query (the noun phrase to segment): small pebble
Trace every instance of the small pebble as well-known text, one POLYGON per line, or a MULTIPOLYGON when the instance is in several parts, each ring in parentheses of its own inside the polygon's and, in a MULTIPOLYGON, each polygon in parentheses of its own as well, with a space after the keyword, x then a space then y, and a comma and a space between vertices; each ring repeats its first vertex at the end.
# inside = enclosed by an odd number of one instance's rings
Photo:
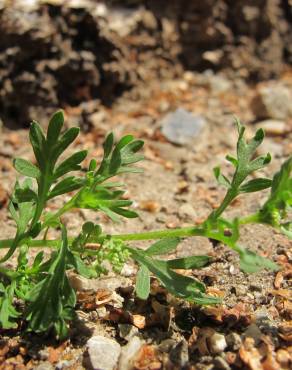
POLYGON ((200 133, 202 129, 206 124, 206 121, 204 117, 200 115, 194 115, 190 112, 182 108, 178 108, 175 112, 169 113, 164 119, 162 123, 162 132, 165 137, 171 142, 179 145, 183 145, 187 144, 191 142, 193 138, 197 137, 200 133))
POLYGON ((250 283, 250 290, 253 291, 261 292, 263 288, 261 285, 256 283, 252 283, 251 285, 250 283))
POLYGON ((176 343, 177 342, 173 339, 166 339, 162 341, 159 345, 159 351, 168 353, 171 349, 176 343))
POLYGON ((112 370, 116 368, 121 351, 120 345, 115 341, 106 337, 98 335, 90 338, 87 342, 87 347, 89 359, 91 365, 94 370, 112 370))
POLYGON ((184 367, 187 363, 189 361, 188 344, 186 341, 187 340, 182 339, 177 345, 171 349, 169 356, 171 361, 180 368, 184 367))
POLYGON ((256 344, 258 344, 260 341, 263 334, 262 333, 259 328, 256 324, 252 324, 248 326, 244 333, 244 337, 246 338, 249 337, 253 338, 256 344))
POLYGON ((292 98, 291 89, 281 83, 276 83, 272 82, 263 86, 259 87, 257 94, 255 98, 252 102, 252 108, 254 112, 258 118, 269 118, 275 120, 284 120, 292 116, 292 112, 291 99, 292 98))
POLYGON ((236 294, 240 296, 245 295, 247 292, 247 287, 243 285, 237 285, 235 288, 236 294))
POLYGON ((59 362, 55 365, 55 370, 59 370, 66 369, 73 364, 73 361, 63 360, 59 362))
POLYGON ((236 273, 236 269, 235 269, 234 265, 231 265, 229 268, 229 273, 232 275, 236 273))
POLYGON ((279 120, 275 120, 269 119, 270 120, 265 120, 258 123, 257 124, 256 126, 263 129, 267 135, 274 136, 281 136, 285 134, 286 132, 286 123, 283 121, 279 120))
POLYGON ((242 342, 241 338, 239 334, 235 333, 232 332, 226 336, 226 341, 228 346, 231 350, 236 351, 241 347, 242 342))
POLYGON ((209 345, 210 351, 214 354, 222 353, 226 348, 227 346, 226 340, 224 335, 218 333, 214 333, 209 339, 209 345))
POLYGON ((138 328, 132 325, 128 324, 119 324, 118 327, 119 327, 119 331, 120 337, 128 341, 134 336, 138 334, 139 332, 138 328))
POLYGON ((144 343, 139 337, 135 336, 130 339, 130 340, 127 345, 122 348, 122 350, 119 362, 118 369, 121 370, 132 370, 133 366, 133 362, 136 356, 143 345, 144 343))
POLYGON ((49 355, 48 349, 47 348, 43 348, 45 349, 41 349, 38 353, 40 361, 41 360, 43 360, 43 361, 48 359, 49 355))

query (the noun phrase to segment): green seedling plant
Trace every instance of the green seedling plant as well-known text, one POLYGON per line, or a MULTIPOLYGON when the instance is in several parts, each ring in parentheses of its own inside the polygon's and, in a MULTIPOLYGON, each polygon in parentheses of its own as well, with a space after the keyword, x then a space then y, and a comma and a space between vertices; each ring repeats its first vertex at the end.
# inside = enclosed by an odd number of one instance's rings
POLYGON ((144 158, 140 153, 144 141, 134 139, 133 135, 126 135, 116 142, 112 133, 107 136, 103 145, 104 153, 100 164, 93 158, 87 168, 81 165, 87 155, 87 150, 78 151, 64 160, 64 153, 79 135, 79 128, 69 128, 63 132, 64 116, 62 111, 58 111, 51 117, 46 134, 37 122, 32 122, 29 133, 30 142, 35 156, 35 164, 19 157, 14 160, 14 166, 21 176, 16 183, 10 199, 8 210, 16 225, 14 239, 0 240, 0 248, 6 251, 0 261, 0 324, 3 329, 19 328, 38 333, 53 331, 58 339, 62 340, 68 336, 70 324, 75 317, 76 294, 70 284, 67 273, 70 269, 87 278, 96 278, 107 273, 105 261, 109 262, 117 274, 131 257, 140 266, 136 278, 136 295, 145 301, 150 293, 150 278, 154 275, 172 295, 195 304, 208 305, 221 303, 218 298, 207 294, 205 285, 198 280, 178 273, 176 269, 200 269, 211 262, 211 257, 205 255, 166 260, 160 257, 174 252, 183 238, 200 236, 221 242, 239 254, 241 270, 250 273, 265 268, 276 271, 279 267, 272 261, 244 248, 239 242, 240 228, 243 224, 256 223, 269 225, 291 238, 292 232, 289 219, 292 203, 292 157, 287 159, 272 179, 254 177, 254 173, 268 165, 272 156, 257 156, 255 152, 265 137, 261 128, 248 143, 244 138, 245 128, 236 120, 238 135, 236 157, 226 156, 235 168, 231 179, 222 174, 219 167, 213 170, 219 185, 226 187, 226 193, 219 207, 210 213, 202 224, 183 228, 158 230, 132 234, 110 235, 104 232, 101 225, 88 222, 83 223, 78 237, 69 237, 61 218, 64 214, 77 209, 89 209, 106 214, 114 223, 123 218, 134 218, 139 215, 131 208, 132 201, 125 198, 124 184, 116 181, 117 176, 126 173, 138 173, 142 170, 135 164, 144 158), (242 218, 226 219, 223 213, 240 194, 262 191, 269 188, 270 193, 266 201, 257 212, 242 218), (67 201, 54 213, 47 211, 48 205, 52 199, 65 194, 67 201), (137 240, 156 241, 146 249, 134 247, 137 240), (48 239, 48 231, 51 227, 61 234, 59 239, 48 239), (32 247, 41 249, 32 261, 27 258, 32 247), (9 262, 17 252, 16 268, 11 268, 9 262), (50 255, 43 253, 45 248, 51 250, 50 255), (97 247, 92 249, 92 242, 97 247))

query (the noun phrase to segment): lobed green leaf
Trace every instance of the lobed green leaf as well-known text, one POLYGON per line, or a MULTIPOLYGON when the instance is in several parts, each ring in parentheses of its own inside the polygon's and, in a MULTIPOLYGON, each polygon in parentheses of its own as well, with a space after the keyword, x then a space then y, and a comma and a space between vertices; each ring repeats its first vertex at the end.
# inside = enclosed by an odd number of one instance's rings
POLYGON ((178 274, 169 268, 166 261, 156 260, 148 256, 142 251, 134 249, 130 249, 133 258, 146 267, 155 275, 166 288, 169 292, 178 297, 201 304, 216 304, 220 302, 220 300, 214 297, 211 297, 205 294, 204 295, 205 289, 204 285, 200 282, 196 280, 189 277, 178 274))
POLYGON ((78 152, 77 152, 72 155, 61 163, 56 169, 54 173, 54 178, 56 179, 64 175, 69 172, 74 171, 80 170, 81 168, 80 163, 86 158, 87 154, 87 150, 83 150, 78 152))
POLYGON ((65 132, 54 146, 54 149, 52 155, 52 161, 55 163, 58 158, 69 146, 77 137, 80 131, 81 130, 77 127, 73 127, 65 131, 65 132))
POLYGON ((114 137, 113 133, 109 133, 111 134, 108 134, 104 142, 103 146, 104 152, 104 156, 105 158, 109 157, 110 154, 112 150, 114 142, 114 137))
POLYGON ((16 158, 13 162, 14 168, 21 174, 25 176, 26 176, 38 179, 40 176, 40 172, 38 168, 30 162, 24 159, 20 158, 16 158))
POLYGON ((54 113, 49 122, 47 133, 47 143, 49 146, 54 145, 57 141, 64 123, 64 111, 60 110, 55 113, 54 113))
POLYGON ((34 121, 31 124, 29 134, 31 144, 38 164, 41 171, 44 171, 45 169, 46 158, 44 152, 46 140, 42 130, 38 122, 34 121))
POLYGON ((239 191, 242 193, 246 193, 255 192, 269 188, 272 184, 272 180, 271 179, 263 178, 259 178, 257 179, 253 179, 249 181, 248 181, 242 185, 240 187, 239 191))
POLYGON ((70 176, 65 178, 55 185, 49 193, 47 198, 48 200, 60 195, 71 192, 72 191, 80 189, 84 184, 84 180, 73 176, 70 176))
POLYGON ((109 165, 109 174, 116 174, 122 163, 122 160, 120 151, 118 147, 116 147, 113 152, 111 158, 109 165))
POLYGON ((229 189, 231 184, 228 178, 222 174, 221 175, 221 171, 220 167, 215 167, 213 170, 214 175, 218 183, 223 186, 229 189))

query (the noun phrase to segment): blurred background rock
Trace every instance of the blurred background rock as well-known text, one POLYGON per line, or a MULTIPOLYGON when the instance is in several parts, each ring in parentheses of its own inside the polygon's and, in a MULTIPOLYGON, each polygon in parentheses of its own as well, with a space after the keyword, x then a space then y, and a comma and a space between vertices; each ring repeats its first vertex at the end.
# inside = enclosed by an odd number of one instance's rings
MULTIPOLYGON (((207 70, 221 73, 231 79, 241 79, 252 85, 263 80, 278 78, 292 61, 292 0, 171 0, 110 0, 106 1, 78 0, 30 0, 0 1, 0 118, 7 128, 26 127, 31 119, 49 115, 57 108, 62 107, 68 110, 82 106, 81 115, 97 114, 97 106, 109 107, 120 97, 126 93, 135 100, 134 87, 145 86, 154 80, 169 80, 178 78, 188 71, 201 72, 207 70)), ((211 81, 215 89, 229 89, 224 79, 211 81)))

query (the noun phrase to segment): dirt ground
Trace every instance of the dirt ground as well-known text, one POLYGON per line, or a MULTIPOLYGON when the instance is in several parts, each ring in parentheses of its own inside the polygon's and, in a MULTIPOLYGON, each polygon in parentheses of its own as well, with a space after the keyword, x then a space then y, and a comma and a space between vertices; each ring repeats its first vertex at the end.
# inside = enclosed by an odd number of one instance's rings
MULTIPOLYGON (((284 267, 278 274, 264 271, 249 276, 239 271, 237 256, 224 246, 202 238, 188 238, 179 246, 176 255, 208 254, 214 258, 210 266, 190 273, 206 283, 210 291, 223 297, 223 304, 217 307, 200 308, 173 299, 153 283, 153 293, 147 303, 135 300, 132 290, 135 279, 135 267, 129 264, 121 277, 112 275, 111 279, 116 279, 114 292, 125 301, 121 306, 118 299, 112 297, 105 303, 96 306, 84 303, 84 287, 80 287, 83 298, 78 303, 79 322, 73 324, 70 339, 64 344, 54 343, 49 337, 21 336, 21 332, 2 332, 2 368, 73 369, 89 368, 86 342, 90 337, 97 334, 112 338, 124 347, 133 339, 124 339, 120 330, 127 324, 136 329, 143 344, 132 362, 135 369, 185 368, 202 369, 227 369, 231 368, 270 369, 289 368, 291 329, 291 291, 288 286, 291 275, 291 243, 283 236, 267 227, 257 225, 245 227, 242 231, 242 244, 280 263, 284 267), (222 334, 227 342, 223 352, 213 350, 209 339, 214 333, 222 334), (142 318, 146 319, 143 325, 138 320, 142 318), (131 319, 125 319, 125 311, 131 319)), ((219 92, 213 88, 211 82, 216 76, 197 74, 185 74, 183 79, 153 83, 122 98, 110 109, 103 109, 101 122, 87 132, 83 132, 78 140, 77 147, 90 149, 90 157, 100 158, 102 141, 105 133, 113 130, 118 137, 125 133, 131 133, 145 140, 143 175, 128 175, 125 180, 140 217, 134 220, 114 224, 90 211, 82 211, 63 217, 69 229, 74 235, 84 220, 98 220, 108 233, 121 233, 191 225, 203 220, 222 198, 224 190, 216 185, 212 172, 213 167, 220 164, 227 172, 231 170, 223 159, 227 153, 235 153, 236 132, 233 120, 234 113, 247 124, 248 135, 252 135, 258 125, 250 106, 256 91, 242 81, 229 81, 230 87, 227 91, 219 92), (161 133, 161 121, 167 112, 173 111, 177 106, 205 116, 207 122, 200 134, 184 147, 171 144, 161 133)), ((2 127, 0 152, 1 160, 1 233, 3 238, 12 237, 14 226, 6 211, 7 199, 16 176, 11 162, 14 155, 32 159, 32 154, 28 143, 27 130, 12 131, 2 127)), ((274 160, 263 173, 271 177, 285 157, 291 153, 292 135, 292 121, 288 119, 285 123, 285 132, 269 129, 261 151, 271 151, 274 160)), ((231 217, 247 214, 258 208, 266 195, 263 191, 262 195, 243 196, 226 212, 231 217)), ((94 281, 86 283, 87 299, 101 292, 94 281)), ((78 112, 67 110, 67 121, 69 125, 78 118, 78 112)), ((291 84, 292 75, 288 72, 279 80, 291 84)), ((59 204, 53 203, 50 208, 56 208, 59 204)))
MULTIPOLYGON (((148 12, 148 27, 138 22, 134 28, 137 39, 131 33, 125 38, 132 46, 127 52, 112 34, 103 27, 102 47, 107 50, 102 59, 91 63, 89 54, 82 54, 81 60, 89 58, 89 73, 84 66, 81 72, 90 83, 86 88, 66 78, 68 94, 59 99, 63 92, 61 87, 50 83, 58 80, 59 66, 47 65, 49 58, 46 47, 66 44, 66 31, 86 25, 92 31, 92 21, 87 12, 74 11, 73 15, 51 5, 50 12, 41 14, 41 20, 53 18, 56 28, 61 27, 61 14, 66 19, 61 39, 51 39, 46 27, 35 37, 35 28, 21 35, 34 40, 36 56, 28 53, 30 43, 23 44, 23 62, 32 57, 33 61, 29 76, 20 74, 13 60, 10 72, 6 67, 10 57, 20 52, 16 49, 10 50, 0 39, 0 49, 4 50, 0 73, 12 82, 13 90, 9 90, 9 84, 0 83, 1 100, 0 143, 0 227, 2 239, 13 237, 14 225, 7 211, 9 195, 17 175, 11 160, 17 156, 34 160, 28 140, 28 118, 38 119, 45 128, 47 114, 60 105, 65 110, 67 127, 79 125, 82 130, 74 148, 89 149, 88 163, 91 158, 101 159, 103 138, 112 130, 118 138, 127 133, 143 139, 145 160, 140 164, 145 173, 124 176, 130 198, 135 200, 134 206, 139 214, 138 218, 115 224, 104 216, 85 210, 65 215, 63 219, 71 235, 76 235, 84 221, 90 220, 100 223, 105 231, 112 234, 189 226, 199 223, 219 204, 224 195, 224 189, 217 185, 211 169, 220 164, 225 174, 233 173, 225 158, 226 154, 234 154, 236 143, 235 115, 246 125, 249 138, 259 126, 266 128, 266 139, 259 150, 259 154, 270 152, 273 158, 271 164, 260 173, 269 178, 277 171, 280 165, 292 152, 292 117, 291 113, 292 71, 286 60, 264 63, 263 71, 257 61, 252 67, 245 65, 242 58, 237 70, 231 64, 214 66, 206 71, 190 71, 176 59, 166 64, 167 40, 160 51, 149 42, 148 48, 141 50, 139 62, 131 53, 142 39, 152 35, 156 42, 163 36, 152 28, 148 12), (165 117, 179 108, 204 118, 205 123, 199 133, 182 145, 174 144, 162 133, 165 117), (272 101, 259 103, 266 88, 277 92, 272 101), (113 45, 119 48, 121 65, 110 58, 113 45), (132 77, 121 82, 122 68, 133 70, 132 77), (43 88, 34 101, 32 92, 43 84, 43 88), (109 82, 109 90, 100 93, 106 85, 107 77, 109 82), (140 69, 145 61, 146 74, 140 69), (170 72, 158 73, 159 68, 170 72), (98 69, 101 79, 94 74, 98 69), (86 15, 84 24, 80 15, 86 15), (115 98, 108 104, 108 97, 115 98)), ((8 331, 0 330, 0 369, 98 369, 88 339, 99 336, 113 340, 121 353, 116 366, 117 370, 196 369, 200 370, 225 369, 279 370, 292 368, 292 297, 291 293, 292 259, 292 242, 271 228, 260 225, 250 225, 242 228, 240 244, 275 261, 281 266, 281 270, 275 273, 264 271, 248 275, 240 271, 238 257, 224 245, 199 237, 185 239, 178 247, 175 255, 179 257, 197 254, 209 254, 213 259, 210 265, 200 270, 186 271, 191 276, 195 276, 207 285, 209 293, 223 298, 223 304, 213 307, 199 307, 173 298, 153 278, 150 298, 145 302, 135 298, 134 290, 136 266, 129 261, 119 276, 112 272, 106 277, 90 281, 72 275, 69 279, 77 291, 78 299, 77 308, 78 320, 72 324, 69 339, 63 343, 55 342, 51 336, 23 335, 21 329, 8 331)), ((241 196, 226 212, 227 217, 248 215, 260 207, 268 193, 264 191, 257 194, 241 196)), ((88 40, 83 36, 66 55, 69 76, 82 49, 88 40)), ((48 209, 55 210, 66 199, 60 197, 49 204, 48 209)), ((186 42, 183 55, 187 55, 187 33, 181 30, 180 37, 186 42)), ((147 11, 160 14, 150 0, 147 11)), ((253 35, 242 26, 238 31, 253 39, 253 35)), ((19 42, 17 33, 10 32, 11 41, 19 42)), ((262 51, 266 48, 269 37, 263 37, 262 51)), ((276 37, 287 34, 283 25, 276 37)), ((103 354, 106 359, 113 356, 110 349, 103 354)), ((204 52, 209 40, 205 40, 202 47, 204 52)), ((218 1, 219 9, 226 2, 218 1)), ((52 231, 48 237, 56 237, 52 231)))

